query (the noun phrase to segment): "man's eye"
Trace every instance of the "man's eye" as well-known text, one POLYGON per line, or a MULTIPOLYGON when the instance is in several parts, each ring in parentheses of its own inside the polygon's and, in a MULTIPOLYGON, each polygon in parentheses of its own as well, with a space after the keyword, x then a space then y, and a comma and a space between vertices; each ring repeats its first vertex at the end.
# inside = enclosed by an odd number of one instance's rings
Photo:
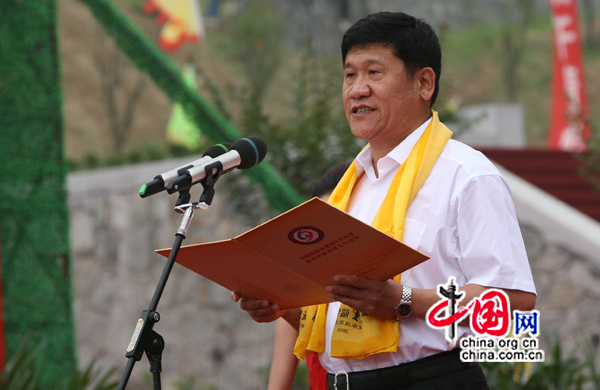
POLYGON ((353 73, 347 73, 346 76, 346 78, 352 78, 356 75, 353 73))

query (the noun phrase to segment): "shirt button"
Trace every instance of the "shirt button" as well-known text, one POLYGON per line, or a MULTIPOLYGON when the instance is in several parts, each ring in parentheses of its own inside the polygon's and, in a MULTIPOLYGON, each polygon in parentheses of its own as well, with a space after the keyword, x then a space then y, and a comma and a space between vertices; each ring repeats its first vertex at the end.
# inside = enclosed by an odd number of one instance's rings
POLYGON ((377 189, 377 185, 372 185, 371 188, 373 190, 377 189))

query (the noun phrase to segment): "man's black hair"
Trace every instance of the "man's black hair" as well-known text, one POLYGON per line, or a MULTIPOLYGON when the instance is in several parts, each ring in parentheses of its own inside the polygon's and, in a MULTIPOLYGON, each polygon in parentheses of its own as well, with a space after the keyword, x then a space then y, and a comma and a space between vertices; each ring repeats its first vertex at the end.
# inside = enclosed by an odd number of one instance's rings
POLYGON ((439 81, 441 73, 441 47, 437 36, 432 27, 424 21, 401 12, 394 13, 390 12, 380 12, 365 17, 361 19, 348 29, 343 38, 341 46, 343 63, 345 63, 348 51, 357 46, 362 49, 369 44, 376 44, 391 45, 393 54, 404 62, 409 77, 413 77, 416 72, 425 67, 431 67, 436 75, 434 92, 431 99, 431 105, 435 103, 439 90, 439 81))

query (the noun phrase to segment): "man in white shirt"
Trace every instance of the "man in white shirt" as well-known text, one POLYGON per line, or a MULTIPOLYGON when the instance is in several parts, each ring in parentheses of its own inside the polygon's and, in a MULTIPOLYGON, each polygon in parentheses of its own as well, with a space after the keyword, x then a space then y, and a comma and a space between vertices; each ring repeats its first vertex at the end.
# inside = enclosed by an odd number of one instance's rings
MULTIPOLYGON (((479 366, 460 362, 457 352, 458 342, 446 341, 444 329, 431 329, 424 320, 427 312, 438 300, 437 285, 447 283, 452 276, 465 294, 462 302, 469 302, 489 288, 501 289, 508 294, 512 310, 532 310, 535 304, 535 289, 508 186, 492 163, 480 153, 461 143, 450 139, 443 147, 421 187, 406 209, 403 231, 403 242, 431 258, 401 275, 401 281, 376 281, 348 275, 338 275, 326 290, 336 302, 328 305, 325 329, 325 346, 319 357, 322 365, 329 373, 330 388, 373 389, 409 388, 414 389, 487 389, 487 384, 479 366), (332 339, 341 303, 381 321, 399 318, 399 338, 397 351, 374 353, 360 359, 332 357, 332 339)), ((343 97, 345 111, 352 132, 356 137, 369 141, 369 146, 355 159, 356 183, 352 189, 346 212, 370 225, 389 192, 396 188, 394 178, 422 137, 433 126, 442 126, 431 108, 437 96, 441 69, 441 51, 437 37, 428 24, 403 13, 385 12, 367 16, 356 23, 345 34, 341 45, 344 68, 343 97)), ((283 317, 294 326, 298 326, 301 310, 279 311, 278 306, 262 300, 244 299, 233 292, 233 297, 259 323, 283 317)), ((467 326, 458 326, 457 340, 471 333, 467 326)))

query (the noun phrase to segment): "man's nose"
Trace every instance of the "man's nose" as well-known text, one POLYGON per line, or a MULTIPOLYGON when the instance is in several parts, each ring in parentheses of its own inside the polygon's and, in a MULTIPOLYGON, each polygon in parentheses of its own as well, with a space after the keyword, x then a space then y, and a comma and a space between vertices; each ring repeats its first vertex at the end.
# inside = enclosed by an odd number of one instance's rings
POLYGON ((359 76, 355 81, 351 87, 350 95, 349 96, 354 99, 358 99, 362 97, 368 96, 371 94, 371 90, 370 85, 366 77, 359 76))

